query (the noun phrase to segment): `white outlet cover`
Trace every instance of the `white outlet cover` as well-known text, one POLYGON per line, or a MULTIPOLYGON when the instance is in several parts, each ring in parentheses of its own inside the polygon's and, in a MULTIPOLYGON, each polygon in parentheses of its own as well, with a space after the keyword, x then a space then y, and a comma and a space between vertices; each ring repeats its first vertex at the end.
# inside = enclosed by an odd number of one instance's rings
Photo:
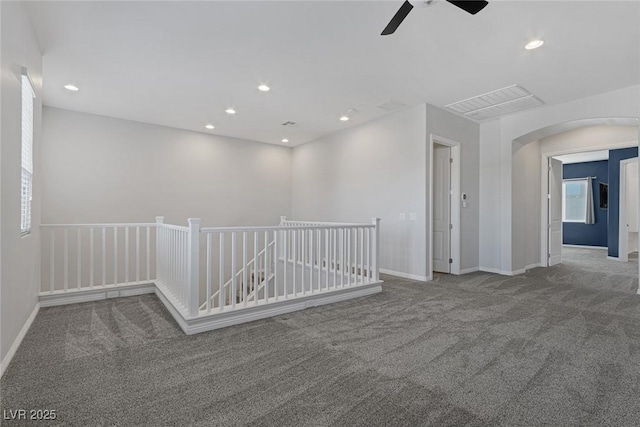
POLYGON ((406 214, 404 213, 400 213, 399 216, 399 220, 405 220, 406 218, 406 214))
POLYGON ((417 220, 417 213, 413 212, 409 214, 411 215, 410 216, 409 219, 412 220, 417 220))

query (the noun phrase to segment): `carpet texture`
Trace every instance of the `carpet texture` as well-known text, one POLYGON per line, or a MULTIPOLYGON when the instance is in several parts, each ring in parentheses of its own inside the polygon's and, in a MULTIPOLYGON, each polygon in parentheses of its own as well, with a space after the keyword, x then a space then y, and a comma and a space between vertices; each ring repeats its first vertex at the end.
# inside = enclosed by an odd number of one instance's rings
MULTIPOLYGON (((38 425, 263 426, 640 426, 640 298, 637 294, 637 258, 628 265, 606 260, 604 251, 568 251, 563 265, 536 269, 514 278, 478 272, 462 276, 439 275, 430 284, 386 276, 381 294, 192 336, 184 335, 154 295, 148 295, 42 309, 1 381, 1 409, 57 409, 57 419, 38 425)), ((3 425, 26 425, 30 422, 3 420, 3 425)))

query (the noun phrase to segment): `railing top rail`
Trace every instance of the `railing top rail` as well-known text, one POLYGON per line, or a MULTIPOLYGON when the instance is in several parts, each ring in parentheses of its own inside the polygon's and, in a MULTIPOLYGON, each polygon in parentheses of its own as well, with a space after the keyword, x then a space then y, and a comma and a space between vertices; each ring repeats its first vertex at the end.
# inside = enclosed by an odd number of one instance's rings
POLYGON ((332 229, 351 228, 375 228, 375 224, 343 224, 333 223, 330 225, 320 225, 298 226, 265 226, 243 227, 205 227, 201 228, 201 232, 206 233, 222 232, 245 231, 249 231, 292 230, 332 229))
POLYGON ((159 224, 159 227, 163 227, 165 228, 177 230, 182 231, 189 231, 189 228, 185 226, 174 225, 170 224, 166 224, 162 223, 163 224, 159 224))
POLYGON ((286 220, 282 222, 285 226, 289 223, 296 224, 303 224, 324 225, 336 225, 347 226, 351 225, 356 226, 360 226, 364 224, 358 223, 353 223, 331 222, 314 221, 296 220, 286 220))
POLYGON ((40 227, 47 228, 71 228, 69 227, 78 228, 96 228, 103 227, 107 228, 114 227, 155 227, 157 223, 96 223, 94 224, 41 224, 40 227))

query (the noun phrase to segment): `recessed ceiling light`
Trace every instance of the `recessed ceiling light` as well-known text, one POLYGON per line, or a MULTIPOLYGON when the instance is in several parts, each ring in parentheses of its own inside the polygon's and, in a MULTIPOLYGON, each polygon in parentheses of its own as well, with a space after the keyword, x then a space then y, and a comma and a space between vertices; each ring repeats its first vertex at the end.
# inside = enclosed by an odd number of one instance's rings
POLYGON ((64 88, 70 91, 77 91, 80 89, 76 86, 71 84, 68 84, 64 86, 64 88))
POLYGON ((212 124, 208 124, 204 127, 207 129, 211 129, 210 130, 215 128, 212 124))
POLYGON ((344 115, 340 117, 340 120, 343 121, 348 121, 350 118, 348 116, 344 115))
POLYGON ((236 110, 232 108, 225 109, 226 113, 231 114, 231 115, 236 114, 236 110))
POLYGON ((283 143, 288 143, 289 141, 289 140, 285 138, 280 141, 283 143))
POLYGON ((534 40, 532 41, 531 41, 525 45, 525 49, 530 50, 538 48, 544 44, 544 41, 540 40, 534 40))
POLYGON ((270 88, 269 86, 265 84, 262 84, 258 86, 258 89, 261 91, 266 92, 270 90, 270 88))

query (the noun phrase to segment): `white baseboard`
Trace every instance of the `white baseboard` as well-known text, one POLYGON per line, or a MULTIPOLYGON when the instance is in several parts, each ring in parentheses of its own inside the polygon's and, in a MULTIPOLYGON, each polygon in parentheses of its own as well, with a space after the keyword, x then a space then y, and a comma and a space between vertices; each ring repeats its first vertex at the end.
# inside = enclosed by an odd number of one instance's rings
POLYGON ((427 276, 410 274, 408 273, 400 272, 392 270, 384 269, 380 268, 378 272, 385 274, 398 277, 403 278, 420 281, 428 281, 429 279, 427 276))
POLYGON ((6 370, 23 340, 32 324, 41 306, 39 302, 38 302, 17 336, 4 358, 0 363, 0 377, 4 374, 6 370))
POLYGON ((509 276, 514 276, 526 273, 527 270, 540 266, 540 264, 532 264, 527 266, 523 269, 514 270, 512 271, 508 271, 497 269, 485 267, 479 267, 478 270, 484 272, 502 275, 509 276))
POLYGON ((570 248, 587 249, 607 250, 608 250, 608 247, 604 246, 596 246, 578 245, 568 244, 564 244, 561 246, 570 248))
POLYGON ((195 318, 185 318, 181 312, 175 308, 171 301, 163 292, 162 287, 156 287, 156 294, 185 333, 190 335, 275 316, 301 310, 308 308, 375 294, 382 291, 381 282, 376 282, 371 284, 361 285, 350 288, 307 296, 303 296, 256 306, 242 307, 195 318))
POLYGON ((102 300, 109 298, 132 296, 154 292, 155 286, 154 282, 145 282, 136 284, 122 285, 116 285, 96 286, 92 288, 71 289, 67 291, 55 291, 52 293, 43 292, 39 295, 40 307, 47 307, 70 304, 102 300))
POLYGON ((620 261, 622 260, 618 257, 607 256, 608 261, 609 260, 620 261))
POLYGON ((480 268, 478 267, 473 267, 471 268, 461 269, 460 272, 461 275, 470 273, 480 271, 480 268))
POLYGON ((525 266, 525 270, 530 270, 534 268, 542 267, 541 263, 537 262, 539 263, 528 264, 530 265, 525 266))

